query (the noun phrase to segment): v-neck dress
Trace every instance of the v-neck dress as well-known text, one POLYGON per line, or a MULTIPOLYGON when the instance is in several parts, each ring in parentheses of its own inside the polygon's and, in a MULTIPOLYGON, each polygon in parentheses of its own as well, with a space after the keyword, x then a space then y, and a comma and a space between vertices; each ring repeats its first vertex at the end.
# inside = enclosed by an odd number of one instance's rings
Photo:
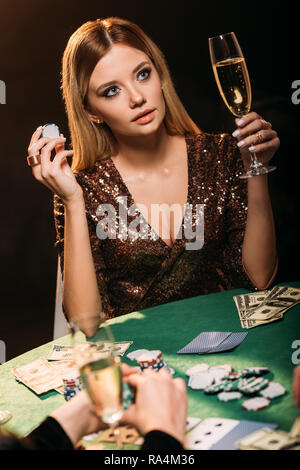
MULTIPOLYGON (((103 310, 109 318, 154 306, 182 299, 215 292, 244 287, 251 290, 255 288, 244 269, 242 261, 242 247, 247 215, 247 183, 238 177, 243 171, 243 164, 235 139, 228 134, 210 134, 202 132, 198 134, 185 133, 188 163, 188 193, 184 216, 176 239, 170 248, 147 222, 138 209, 128 188, 110 157, 96 161, 92 167, 76 172, 75 176, 83 191, 92 252, 103 310), (110 224, 104 223, 108 216, 116 223, 110 224)), ((54 194, 54 216, 56 231, 55 245, 60 256, 62 274, 64 266, 64 207, 59 197, 54 194)))

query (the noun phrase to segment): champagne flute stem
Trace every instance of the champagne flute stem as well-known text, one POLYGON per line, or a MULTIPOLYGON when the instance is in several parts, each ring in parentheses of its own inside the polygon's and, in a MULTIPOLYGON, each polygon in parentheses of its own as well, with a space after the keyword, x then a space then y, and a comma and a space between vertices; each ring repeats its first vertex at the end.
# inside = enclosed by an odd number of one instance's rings
POLYGON ((251 163, 250 167, 253 169, 255 169, 259 167, 263 166, 261 162, 258 160, 255 152, 251 152, 251 163))

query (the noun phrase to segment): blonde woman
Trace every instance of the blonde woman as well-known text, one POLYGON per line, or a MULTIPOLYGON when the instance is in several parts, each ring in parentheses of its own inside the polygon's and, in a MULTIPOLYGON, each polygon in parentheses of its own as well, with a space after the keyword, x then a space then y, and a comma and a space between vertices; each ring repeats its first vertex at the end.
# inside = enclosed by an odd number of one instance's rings
POLYGON ((28 150, 30 155, 41 153, 32 169, 33 176, 54 192, 54 211, 57 234, 56 246, 60 255, 63 278, 63 304, 66 315, 71 317, 75 312, 102 310, 110 317, 189 297, 241 287, 264 289, 270 285, 278 269, 273 218, 266 175, 253 177, 246 182, 238 177, 250 163, 249 147, 253 145, 260 160, 267 164, 279 146, 279 138, 271 126, 253 111, 237 123, 237 139, 228 134, 210 134, 202 132, 188 115, 176 92, 163 54, 154 42, 135 24, 125 19, 111 17, 87 22, 77 29, 69 39, 62 59, 62 91, 68 119, 73 151, 65 150, 63 135, 58 139, 41 138, 41 127, 33 134, 28 150), (72 170, 65 157, 73 155, 72 170), (51 151, 55 149, 56 155, 51 162, 51 151))

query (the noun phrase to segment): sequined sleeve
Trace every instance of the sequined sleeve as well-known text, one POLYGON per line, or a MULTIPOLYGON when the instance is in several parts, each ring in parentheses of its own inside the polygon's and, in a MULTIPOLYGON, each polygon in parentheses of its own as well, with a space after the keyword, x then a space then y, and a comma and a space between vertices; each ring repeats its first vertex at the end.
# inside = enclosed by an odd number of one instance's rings
POLYGON ((224 258, 224 266, 229 266, 233 277, 238 285, 240 284, 247 289, 256 289, 256 286, 252 283, 245 270, 242 259, 242 248, 246 226, 248 206, 247 195, 247 182, 238 177, 244 172, 244 167, 238 146, 237 148, 235 139, 228 134, 225 134, 220 146, 220 151, 226 160, 226 165, 228 172, 227 178, 228 180, 228 199, 225 220, 227 238, 223 254, 224 258))
MULTIPOLYGON (((94 222, 91 217, 91 211, 89 207, 89 202, 85 196, 86 215, 89 233, 91 248, 99 291, 102 304, 102 308, 108 318, 113 317, 113 310, 111 306, 105 278, 106 266, 102 256, 100 242, 96 234, 96 227, 94 222)), ((64 224, 65 220, 64 213, 64 206, 60 198, 55 193, 54 198, 54 217, 56 233, 56 240, 54 244, 60 258, 60 262, 62 277, 63 279, 64 269, 64 224)), ((84 180, 77 173, 76 176, 77 181, 82 187, 86 195, 84 180)))

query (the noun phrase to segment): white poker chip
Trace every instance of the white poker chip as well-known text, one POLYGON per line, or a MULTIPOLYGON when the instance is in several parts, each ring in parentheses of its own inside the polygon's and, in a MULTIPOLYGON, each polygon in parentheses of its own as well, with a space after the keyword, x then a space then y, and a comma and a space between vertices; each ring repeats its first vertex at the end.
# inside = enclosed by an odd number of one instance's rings
POLYGON ((263 390, 262 389, 259 393, 259 395, 269 399, 272 399, 283 395, 286 393, 286 389, 279 383, 275 382, 269 382, 268 386, 263 390))
POLYGON ((189 379, 188 386, 193 389, 198 390, 203 390, 207 387, 208 387, 214 383, 214 379, 213 375, 208 372, 199 372, 199 373, 191 375, 189 379))
POLYGON ((238 399, 242 397, 242 393, 238 392, 222 392, 218 394, 218 399, 221 401, 225 402, 238 399))
POLYGON ((213 374, 214 378, 216 382, 220 381, 221 379, 228 375, 228 371, 224 368, 217 366, 215 367, 213 367, 209 368, 209 373, 213 374))
POLYGON ((254 411, 266 408, 267 407, 270 405, 270 400, 266 398, 262 397, 256 397, 251 399, 250 399, 243 402, 242 407, 247 410, 250 411, 254 411))
POLYGON ((190 368, 186 371, 186 375, 190 376, 197 373, 202 372, 206 372, 210 369, 209 368, 208 364, 204 363, 200 363, 190 368))
POLYGON ((127 357, 131 360, 135 360, 141 355, 149 351, 150 350, 144 349, 139 349, 134 351, 133 351, 128 354, 127 353, 127 357))
POLYGON ((233 368, 232 369, 232 365, 228 364, 223 364, 209 368, 212 369, 216 368, 219 369, 225 369, 227 372, 228 373, 232 372, 233 368))

